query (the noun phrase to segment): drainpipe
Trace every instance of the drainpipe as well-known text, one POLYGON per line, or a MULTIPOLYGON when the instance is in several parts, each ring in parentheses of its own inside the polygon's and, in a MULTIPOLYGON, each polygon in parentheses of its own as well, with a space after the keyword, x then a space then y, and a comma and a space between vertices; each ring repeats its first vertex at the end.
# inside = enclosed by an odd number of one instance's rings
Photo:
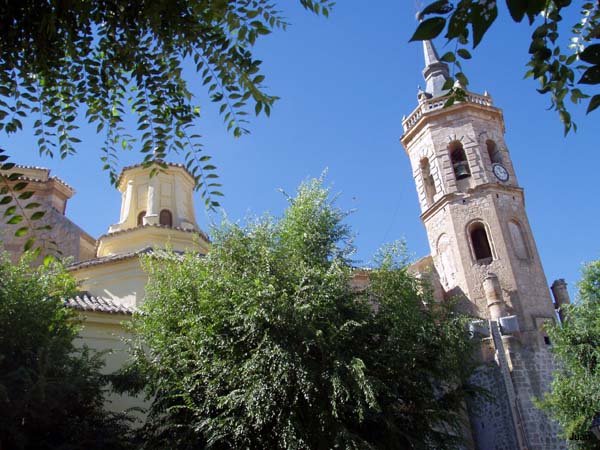
POLYGON ((492 341, 496 350, 496 360, 500 370, 503 380, 510 407, 511 418, 517 445, 520 450, 528 450, 527 439, 518 405, 517 397, 510 370, 506 352, 500 328, 499 319, 506 316, 506 305, 503 299, 501 288, 498 278, 495 274, 489 273, 483 281, 483 289, 486 297, 490 318, 489 324, 492 341))

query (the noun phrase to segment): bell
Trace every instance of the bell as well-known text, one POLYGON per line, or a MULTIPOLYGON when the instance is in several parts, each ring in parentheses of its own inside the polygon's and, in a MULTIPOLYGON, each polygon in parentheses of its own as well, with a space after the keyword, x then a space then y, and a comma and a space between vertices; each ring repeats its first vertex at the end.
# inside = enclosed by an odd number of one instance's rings
POLYGON ((468 164, 466 161, 462 161, 454 164, 454 170, 456 177, 457 181, 458 180, 469 177, 471 175, 469 169, 468 164))

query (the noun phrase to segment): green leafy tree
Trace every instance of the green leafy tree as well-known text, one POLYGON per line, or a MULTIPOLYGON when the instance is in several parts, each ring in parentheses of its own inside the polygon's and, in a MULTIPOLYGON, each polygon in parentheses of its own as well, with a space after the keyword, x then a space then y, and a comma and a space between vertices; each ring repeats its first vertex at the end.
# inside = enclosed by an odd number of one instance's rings
POLYGON ((29 265, 34 256, 28 253, 16 264, 12 264, 4 253, 0 259, 0 450, 76 449, 86 448, 95 449, 128 449, 128 425, 123 416, 110 414, 103 410, 103 387, 107 382, 99 371, 102 366, 101 356, 75 347, 73 342, 77 335, 78 329, 75 311, 64 306, 64 298, 76 292, 76 283, 59 262, 50 262, 35 269, 29 265))
POLYGON ((303 184, 281 218, 267 217, 250 220, 248 225, 226 223, 214 231, 211 250, 207 256, 187 254, 143 261, 149 276, 144 305, 133 321, 135 364, 127 370, 141 373, 147 393, 152 402, 144 431, 145 448, 209 449, 338 449, 454 449, 460 440, 466 375, 469 371, 470 348, 463 317, 453 313, 448 306, 434 304, 426 287, 408 273, 404 253, 395 246, 381 253, 377 268, 368 272, 370 284, 357 286, 349 261, 352 251, 350 230, 343 222, 346 213, 335 207, 320 179, 303 184))
POLYGON ((540 402, 540 406, 562 425, 565 437, 570 440, 573 448, 590 449, 600 449, 600 443, 589 430, 595 414, 600 413, 600 261, 596 261, 585 266, 582 279, 579 284, 579 300, 567 308, 565 323, 551 327, 548 331, 553 343, 553 349, 559 368, 555 375, 550 393, 540 402))
MULTIPOLYGON (((268 115, 277 97, 266 93, 260 60, 253 57, 253 47, 258 39, 288 25, 276 0, 244 0, 156 1, 124 0, 109 2, 97 1, 21 0, 0 2, 0 131, 10 135, 19 131, 25 118, 32 120, 40 154, 64 158, 75 153, 80 141, 76 134, 81 120, 87 120, 104 138, 101 160, 113 184, 118 180, 118 156, 121 151, 134 148, 139 149, 147 166, 176 152, 182 156, 208 208, 219 206, 220 184, 210 155, 204 152, 199 135, 193 130, 200 116, 200 105, 195 103, 191 86, 201 86, 218 106, 227 128, 237 137, 247 133, 249 112, 268 115)), ((0 159, 0 205, 7 205, 6 223, 21 224, 19 233, 35 235, 32 216, 44 211, 22 208, 26 185, 13 192, 3 173, 15 165, 8 161, 9 154, 2 150, 0 159)), ((330 0, 298 0, 306 10, 327 16, 334 3, 330 0)))
MULTIPOLYGON (((117 155, 120 149, 130 148, 135 140, 125 125, 129 112, 137 124, 139 143, 135 144, 145 156, 145 161, 162 158, 170 152, 182 153, 207 201, 217 194, 214 170, 192 130, 192 125, 200 115, 200 107, 194 103, 183 68, 187 61, 193 65, 196 78, 192 84, 205 86, 213 102, 217 103, 228 128, 237 136, 247 133, 246 117, 250 108, 257 114, 268 114, 276 98, 265 92, 263 82, 265 78, 260 72, 261 62, 253 57, 252 50, 257 38, 288 26, 275 0, 131 1, 106 2, 88 1, 70 2, 38 0, 25 0, 16 2, 1 2, 0 10, 0 130, 10 134, 21 130, 23 117, 32 117, 40 153, 63 158, 74 153, 79 140, 76 136, 78 116, 83 116, 105 136, 102 159, 114 183, 117 179, 117 155)), ((311 11, 328 15, 332 3, 328 0, 300 0, 300 5, 311 11)))
MULTIPOLYGON (((506 11, 516 23, 526 18, 530 26, 534 27, 528 50, 530 58, 526 75, 540 81, 540 93, 550 95, 552 108, 558 112, 566 133, 577 127, 573 122, 567 106, 569 99, 573 104, 589 98, 587 110, 588 114, 600 106, 600 93, 581 90, 600 85, 600 4, 596 1, 546 0, 506 0, 506 11), (561 28, 563 16, 579 8, 578 19, 567 33, 561 28)), ((460 60, 472 58, 467 47, 471 44, 474 49, 483 39, 486 33, 498 17, 499 11, 503 9, 496 0, 438 0, 427 5, 420 14, 421 22, 410 40, 425 40, 434 38, 445 32, 445 37, 456 45, 455 50, 444 54, 442 59, 454 65, 454 76, 463 86, 454 86, 454 79, 448 81, 446 88, 450 91, 449 104, 464 98, 468 80, 462 70, 460 60)))

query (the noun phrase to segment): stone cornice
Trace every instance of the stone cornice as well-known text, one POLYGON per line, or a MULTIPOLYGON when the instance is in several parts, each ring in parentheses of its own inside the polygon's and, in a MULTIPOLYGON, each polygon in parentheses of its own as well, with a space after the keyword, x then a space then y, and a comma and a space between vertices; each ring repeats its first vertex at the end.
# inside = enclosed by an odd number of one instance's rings
POLYGON ((501 191, 513 193, 518 193, 524 203, 524 192, 523 188, 516 186, 504 185, 497 183, 485 183, 469 189, 465 193, 457 192, 448 193, 442 196, 430 207, 420 215, 421 220, 424 222, 437 213, 441 209, 447 205, 453 203, 453 201, 458 200, 472 196, 473 194, 496 191, 501 191))
POLYGON ((207 236, 199 230, 193 229, 184 229, 176 227, 171 227, 159 225, 145 225, 137 227, 103 235, 98 240, 96 252, 97 256, 101 257, 133 252, 149 246, 156 248, 171 248, 176 251, 183 251, 187 249, 191 249, 205 253, 208 251, 210 243, 207 236))
POLYGON ((409 142, 434 118, 438 119, 450 114, 454 113, 459 110, 470 109, 478 111, 484 111, 492 114, 497 115, 502 125, 502 130, 504 133, 504 123, 502 110, 493 105, 490 97, 480 95, 471 93, 467 93, 467 101, 455 103, 455 104, 446 108, 444 105, 447 99, 444 97, 427 100, 419 105, 408 117, 403 120, 404 133, 401 137, 400 140, 406 151, 409 142))

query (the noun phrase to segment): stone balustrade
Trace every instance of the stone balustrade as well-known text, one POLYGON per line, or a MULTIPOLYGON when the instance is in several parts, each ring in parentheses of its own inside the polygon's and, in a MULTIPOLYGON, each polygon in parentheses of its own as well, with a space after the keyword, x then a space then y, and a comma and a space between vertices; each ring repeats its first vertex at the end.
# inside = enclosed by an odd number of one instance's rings
MULTIPOLYGON (((415 110, 407 117, 403 119, 402 124, 405 133, 416 124, 424 114, 436 110, 442 109, 447 101, 447 97, 438 97, 436 98, 428 99, 419 104, 415 110)), ((486 106, 493 106, 492 98, 488 95, 483 95, 467 92, 465 102, 478 104, 486 106)))

